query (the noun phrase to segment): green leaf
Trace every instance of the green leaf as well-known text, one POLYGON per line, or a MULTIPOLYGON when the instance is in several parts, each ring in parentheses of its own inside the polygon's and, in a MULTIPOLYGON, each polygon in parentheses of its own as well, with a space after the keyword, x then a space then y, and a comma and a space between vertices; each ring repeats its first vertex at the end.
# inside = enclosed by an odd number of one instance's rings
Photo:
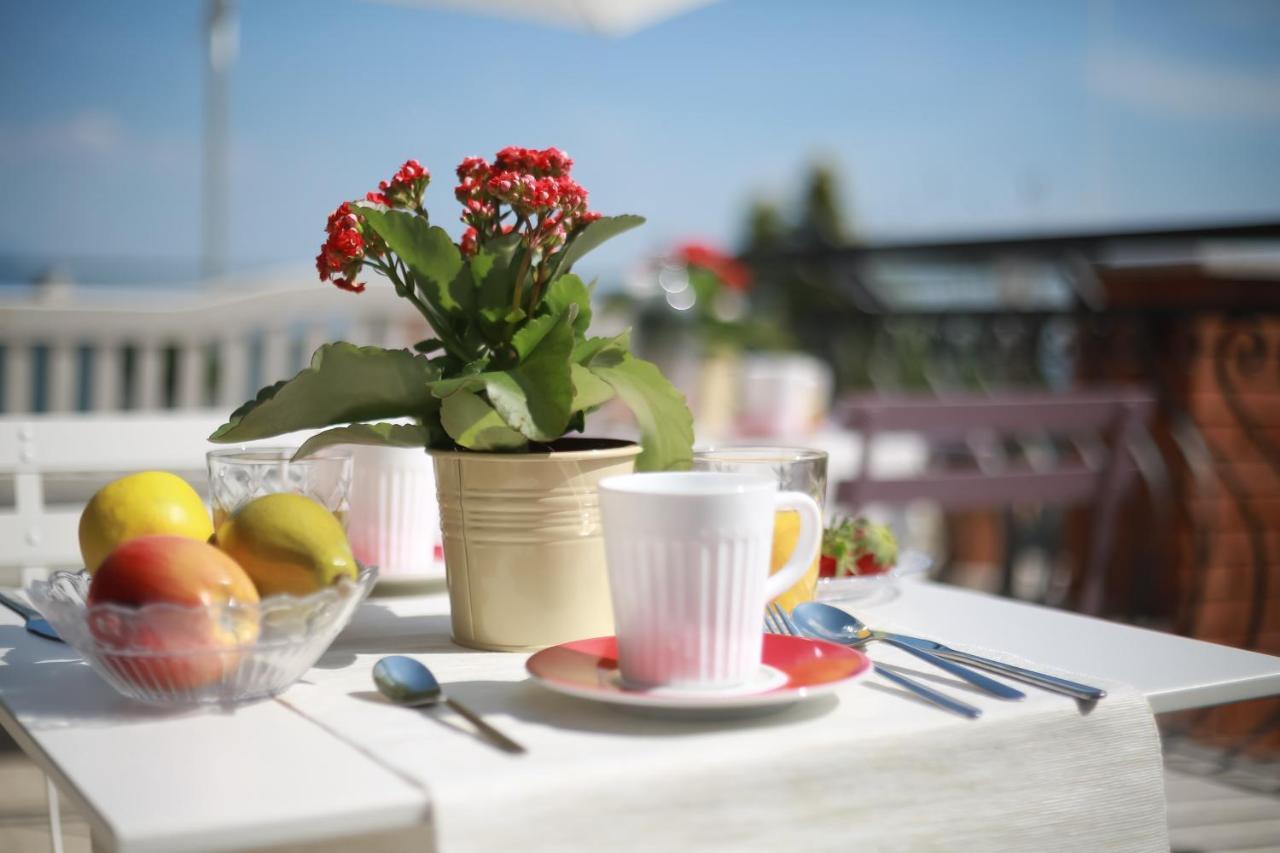
POLYGON ((441 421, 444 428, 459 446, 479 451, 516 450, 524 448, 527 444, 525 437, 509 427, 496 410, 476 394, 462 389, 443 399, 441 411, 441 421))
POLYGON ((573 389, 569 360, 574 346, 571 311, 559 318, 538 318, 539 328, 521 346, 526 348, 519 363, 506 370, 493 370, 469 376, 458 376, 433 382, 430 389, 435 397, 447 399, 460 392, 476 393, 482 391, 507 424, 532 441, 549 442, 563 435, 572 410, 573 389))
POLYGON ((670 383, 652 363, 636 358, 625 352, 610 348, 599 352, 586 366, 590 371, 612 387, 635 416, 641 431, 642 452, 635 462, 637 471, 685 470, 691 465, 693 437, 692 418, 683 395, 670 383))
POLYGON ((556 274, 569 273, 573 264, 586 254, 613 237, 639 226, 645 222, 645 218, 635 215, 623 215, 612 217, 604 217, 589 224, 580 232, 572 238, 560 254, 556 274))
POLYGON ((474 293, 469 275, 463 275, 463 260, 451 237, 441 228, 429 225, 426 219, 411 212, 358 203, 354 209, 413 272, 422 292, 431 304, 449 314, 465 316, 473 310, 475 303, 474 293))
POLYGON ((431 394, 429 383, 439 378, 439 373, 425 357, 406 350, 388 350, 377 347, 357 347, 345 341, 322 345, 314 354, 310 365, 291 379, 263 388, 255 399, 238 408, 208 439, 213 442, 230 443, 275 436, 299 430, 370 420, 423 415, 433 410, 438 404, 431 394))
POLYGON ((591 322, 590 293, 588 288, 576 275, 568 274, 559 277, 552 281, 547 288, 538 309, 539 314, 545 313, 551 316, 558 317, 571 306, 576 306, 577 314, 573 323, 575 332, 578 337, 584 337, 591 322))
POLYGON ((430 444, 430 433, 427 427, 420 425, 408 425, 388 423, 356 424, 330 429, 309 438, 293 455, 292 460, 303 459, 326 447, 334 445, 351 444, 424 449, 430 444))
POLYGON ((475 294, 476 315, 491 337, 498 338, 503 337, 504 325, 523 319, 523 314, 516 318, 512 317, 515 279, 524 251, 519 235, 511 233, 485 242, 467 262, 475 294))
POLYGON ((612 338, 590 338, 576 344, 572 356, 573 363, 585 364, 604 350, 617 350, 623 352, 629 351, 630 339, 630 329, 612 338))
POLYGON ((433 338, 429 338, 418 342, 413 345, 414 350, 424 354, 428 354, 442 348, 444 343, 438 339, 433 338))
POLYGON ((567 314, 570 325, 574 323, 577 309, 575 305, 570 304, 557 314, 539 316, 527 323, 512 336, 511 344, 516 354, 518 362, 525 361, 567 314))
POLYGON ((571 371, 574 393, 570 409, 575 413, 594 408, 606 402, 616 394, 609 384, 592 373, 588 368, 576 363, 571 363, 571 371))
POLYGON ((520 364, 507 371, 484 374, 488 398, 507 423, 532 441, 550 442, 564 434, 572 409, 573 389, 570 368, 570 357, 574 343, 571 312, 566 312, 538 342, 520 364))

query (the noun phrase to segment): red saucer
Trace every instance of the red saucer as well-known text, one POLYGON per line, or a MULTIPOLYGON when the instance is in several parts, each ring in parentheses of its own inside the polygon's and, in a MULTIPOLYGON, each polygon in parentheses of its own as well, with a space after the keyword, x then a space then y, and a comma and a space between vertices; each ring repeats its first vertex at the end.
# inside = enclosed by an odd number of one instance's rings
POLYGON ((525 666, 535 680, 552 691, 601 702, 664 710, 716 710, 727 711, 783 705, 827 693, 868 673, 871 665, 867 657, 858 650, 818 640, 784 635, 765 634, 762 670, 758 682, 730 691, 702 691, 628 688, 623 685, 618 672, 616 639, 611 636, 574 641, 542 650, 530 657, 525 666))

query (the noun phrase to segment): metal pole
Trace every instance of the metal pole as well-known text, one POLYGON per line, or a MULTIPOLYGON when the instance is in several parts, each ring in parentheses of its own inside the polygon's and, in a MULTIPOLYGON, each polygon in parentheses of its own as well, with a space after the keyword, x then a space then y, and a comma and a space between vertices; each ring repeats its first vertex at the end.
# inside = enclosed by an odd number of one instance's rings
POLYGON ((201 273, 206 278, 223 275, 227 271, 229 255, 230 175, 229 78, 238 50, 238 22, 234 0, 209 0, 206 24, 208 65, 206 69, 202 193, 201 273))

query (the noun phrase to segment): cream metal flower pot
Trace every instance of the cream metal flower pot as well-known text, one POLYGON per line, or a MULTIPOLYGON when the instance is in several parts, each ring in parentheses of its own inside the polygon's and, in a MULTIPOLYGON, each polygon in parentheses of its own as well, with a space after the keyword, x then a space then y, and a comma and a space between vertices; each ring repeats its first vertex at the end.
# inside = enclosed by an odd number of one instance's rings
POLYGON ((596 485, 602 478, 632 472, 639 445, 615 440, 561 439, 559 450, 543 453, 509 454, 433 450, 454 641, 467 647, 506 651, 532 650, 576 639, 611 635, 614 630, 596 485))

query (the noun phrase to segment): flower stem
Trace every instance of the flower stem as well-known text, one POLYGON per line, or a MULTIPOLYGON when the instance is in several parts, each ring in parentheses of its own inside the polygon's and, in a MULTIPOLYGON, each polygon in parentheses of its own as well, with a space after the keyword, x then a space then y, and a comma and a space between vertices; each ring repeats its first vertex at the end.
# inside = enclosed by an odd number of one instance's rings
POLYGON ((447 322, 427 302, 418 296, 407 269, 403 270, 405 276, 398 275, 396 267, 400 263, 397 258, 395 264, 388 264, 367 259, 365 264, 371 264, 391 280, 398 293, 411 302, 423 317, 449 354, 465 362, 474 360, 462 345, 452 335, 447 333, 447 322))
POLYGON ((517 273, 513 289, 512 305, 512 309, 517 311, 520 307, 524 279, 529 269, 532 258, 532 251, 527 248, 517 273))

